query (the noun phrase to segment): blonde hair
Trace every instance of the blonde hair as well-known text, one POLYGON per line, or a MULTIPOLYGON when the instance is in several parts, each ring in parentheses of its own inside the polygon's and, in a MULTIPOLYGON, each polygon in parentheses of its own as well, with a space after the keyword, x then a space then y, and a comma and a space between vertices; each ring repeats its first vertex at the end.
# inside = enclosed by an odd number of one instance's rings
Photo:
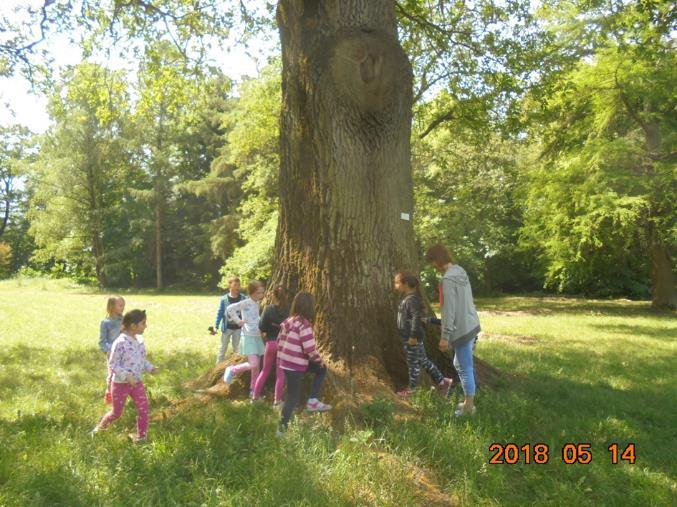
POLYGON ((112 296, 108 298, 106 309, 107 309, 107 315, 108 317, 112 317, 116 302, 119 301, 123 301, 124 303, 124 298, 120 296, 112 296))

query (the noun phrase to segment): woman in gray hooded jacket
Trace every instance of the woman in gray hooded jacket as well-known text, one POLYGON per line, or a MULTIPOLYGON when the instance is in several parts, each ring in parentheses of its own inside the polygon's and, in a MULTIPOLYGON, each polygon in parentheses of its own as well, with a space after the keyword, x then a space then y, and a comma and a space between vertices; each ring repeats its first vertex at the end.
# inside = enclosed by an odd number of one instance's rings
POLYGON ((458 371, 465 397, 464 402, 458 405, 455 415, 473 415, 475 411, 474 401, 475 391, 475 384, 473 362, 473 348, 475 340, 481 329, 478 315, 473 300, 471 287, 467 274, 463 268, 453 263, 452 258, 447 248, 442 245, 435 245, 428 250, 426 256, 427 261, 439 272, 443 274, 440 284, 440 305, 442 317, 441 329, 440 350, 444 352, 451 346, 455 351, 454 365, 458 371))

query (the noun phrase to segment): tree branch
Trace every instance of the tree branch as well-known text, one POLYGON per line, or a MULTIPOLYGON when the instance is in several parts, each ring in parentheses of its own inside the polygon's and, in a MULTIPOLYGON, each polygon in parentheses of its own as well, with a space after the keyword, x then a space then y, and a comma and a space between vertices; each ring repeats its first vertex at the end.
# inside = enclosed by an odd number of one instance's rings
POLYGON ((448 111, 438 116, 432 121, 421 135, 419 135, 419 139, 424 139, 428 135, 438 126, 442 123, 456 119, 452 111, 448 111))

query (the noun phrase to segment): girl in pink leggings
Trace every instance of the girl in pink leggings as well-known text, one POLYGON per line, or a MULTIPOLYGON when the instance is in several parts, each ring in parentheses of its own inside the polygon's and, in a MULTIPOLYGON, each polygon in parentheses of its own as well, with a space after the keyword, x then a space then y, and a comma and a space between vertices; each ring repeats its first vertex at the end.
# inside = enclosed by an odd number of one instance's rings
POLYGON ((276 381, 275 385, 273 406, 276 407, 281 402, 285 381, 284 373, 277 363, 277 349, 278 345, 277 341, 281 323, 288 317, 287 300, 287 292, 283 287, 279 286, 274 289, 272 296, 273 302, 265 307, 259 322, 259 328, 263 334, 266 340, 263 364, 263 369, 259 374, 254 386, 253 401, 259 400, 266 381, 274 367, 276 370, 276 381))
POLYGON ((148 424, 148 402, 141 376, 144 370, 154 374, 158 370, 145 359, 146 351, 142 335, 146 327, 146 312, 141 310, 133 310, 125 314, 122 323, 122 332, 112 345, 109 361, 109 366, 112 372, 112 408, 92 431, 92 435, 103 430, 122 415, 127 396, 131 397, 137 409, 137 434, 130 434, 130 438, 136 442, 145 440, 148 424))

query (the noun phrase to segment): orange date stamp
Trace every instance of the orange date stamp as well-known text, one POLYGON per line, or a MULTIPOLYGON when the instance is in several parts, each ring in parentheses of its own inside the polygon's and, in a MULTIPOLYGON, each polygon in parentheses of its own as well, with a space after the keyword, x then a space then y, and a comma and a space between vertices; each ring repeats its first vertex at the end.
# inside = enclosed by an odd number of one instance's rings
MULTIPOLYGON (((517 464, 547 464, 550 460, 550 446, 545 443, 540 442, 520 445, 513 443, 502 444, 493 442, 489 447, 489 451, 493 453, 489 461, 491 465, 506 464, 510 465, 517 464)), ((557 456, 564 464, 590 464, 593 459, 593 451, 591 443, 565 443, 559 450, 557 456)), ((610 443, 607 448, 611 465, 623 462, 635 465, 636 459, 635 444, 631 442, 623 446, 617 443, 610 443)))

